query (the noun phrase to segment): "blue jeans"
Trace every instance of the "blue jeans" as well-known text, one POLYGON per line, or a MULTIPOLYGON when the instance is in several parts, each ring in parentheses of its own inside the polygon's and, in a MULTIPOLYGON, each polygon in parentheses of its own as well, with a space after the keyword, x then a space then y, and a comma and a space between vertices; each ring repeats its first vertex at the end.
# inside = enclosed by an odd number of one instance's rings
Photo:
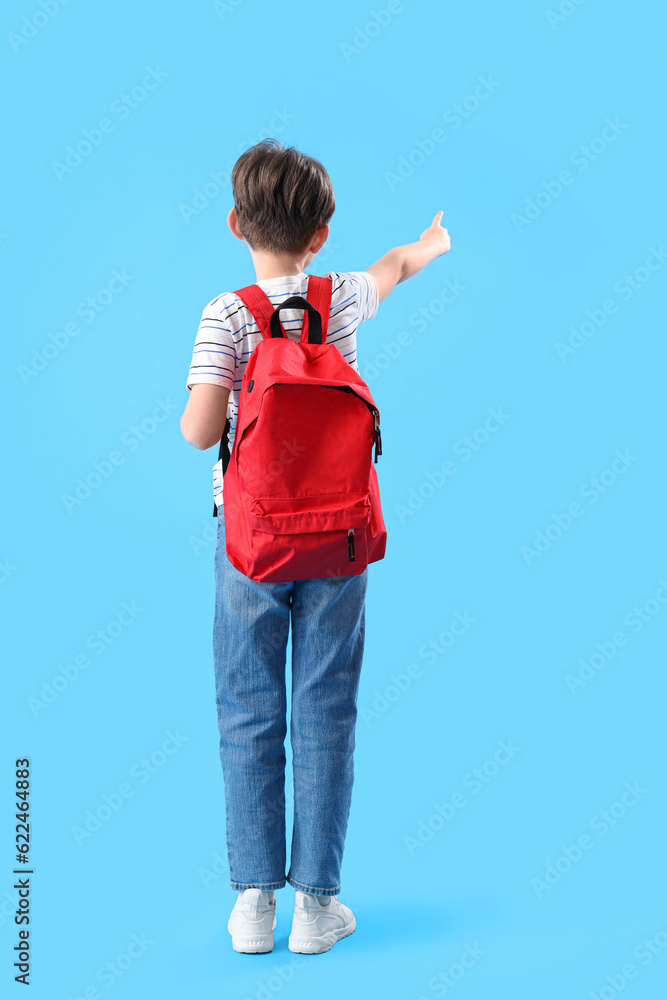
POLYGON ((325 895, 340 893, 340 872, 351 800, 358 690, 365 635, 365 602, 368 568, 358 575, 271 583, 252 581, 233 566, 225 551, 224 511, 218 509, 215 563, 216 594, 213 643, 217 710, 226 807, 226 838, 232 888, 280 888, 287 882, 300 890, 325 895), (286 652, 290 622, 292 631, 290 735, 293 759, 294 813, 290 865, 287 875, 285 822, 286 652))

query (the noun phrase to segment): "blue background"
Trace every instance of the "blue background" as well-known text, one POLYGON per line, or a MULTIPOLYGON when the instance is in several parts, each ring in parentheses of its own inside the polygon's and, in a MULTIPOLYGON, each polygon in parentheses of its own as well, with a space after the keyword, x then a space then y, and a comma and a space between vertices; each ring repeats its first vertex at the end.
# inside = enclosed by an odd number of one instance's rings
POLYGON ((667 982, 664 691, 667 559, 665 521, 665 276, 665 124, 661 91, 666 9, 659 3, 564 3, 560 21, 547 1, 445 3, 429 0, 384 3, 241 0, 232 3, 69 3, 42 17, 37 0, 6 4, 2 17, 3 85, 16 95, 6 110, 1 253, 4 259, 4 469, 1 597, 7 622, 2 768, 3 863, 0 910, 2 979, 13 985, 13 764, 19 756, 33 759, 33 997, 50 1000, 110 994, 115 998, 312 997, 462 998, 663 997, 667 982), (311 270, 362 270, 394 245, 414 241, 442 208, 452 250, 395 291, 359 334, 359 360, 382 414, 384 453, 377 467, 389 536, 386 559, 371 566, 353 803, 340 897, 357 913, 358 931, 323 957, 300 960, 286 949, 294 890, 280 890, 274 954, 254 957, 233 954, 225 923, 236 895, 228 887, 211 650, 213 567, 211 469, 217 454, 193 450, 179 435, 186 378, 201 310, 215 295, 253 280, 249 255, 225 227, 232 191, 224 173, 242 149, 269 132, 325 162, 338 197, 329 244, 311 270), (125 782, 133 793, 81 844, 75 829, 125 782), (114 125, 68 172, 53 166, 105 117, 114 125), (456 611, 476 621, 431 663, 422 648, 448 629, 456 611), (125 952, 134 934, 151 942, 119 977, 101 983, 96 972, 125 952), (477 788, 469 775, 494 757, 500 740, 519 748, 477 788), (117 102, 141 83, 149 66, 167 75, 124 113, 117 102), (74 506, 66 499, 97 465, 108 473, 74 506), (89 662, 47 702, 54 679, 82 653, 89 662), (467 945, 481 956, 455 984, 457 961, 467 945), (466 801, 446 823, 435 810, 459 791, 466 801), (457 472, 429 489, 428 476, 450 458, 457 472), (563 855, 586 833, 592 846, 574 863, 563 855), (481 432, 490 407, 508 415, 494 432, 481 432), (186 739, 172 755, 159 755, 168 730, 186 739), (91 648, 88 637, 110 625, 103 653, 91 648), (100 309, 90 321, 78 309, 91 295, 100 309), (494 92, 475 100, 479 79, 491 76, 494 92), (584 684, 567 683, 598 652, 584 684), (443 307, 440 295, 448 280, 460 291, 443 307), (589 320, 568 355, 557 349, 589 320), (187 212, 208 183, 208 205, 187 212), (114 627, 124 602, 139 609, 114 627), (466 461, 461 443, 468 434, 477 444, 466 461), (564 512, 577 501, 581 513, 568 524, 564 512), (108 295, 114 269, 127 277, 108 295), (620 806, 627 782, 640 788, 620 806), (156 753, 151 774, 138 763, 156 753))

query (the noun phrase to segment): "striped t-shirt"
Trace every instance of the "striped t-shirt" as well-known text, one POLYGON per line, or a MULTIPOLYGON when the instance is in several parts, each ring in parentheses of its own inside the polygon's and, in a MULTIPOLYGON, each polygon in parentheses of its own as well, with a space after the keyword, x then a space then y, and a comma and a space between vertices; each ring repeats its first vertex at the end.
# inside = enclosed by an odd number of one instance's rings
MULTIPOLYGON (((241 384, 248 357, 262 338, 260 330, 245 304, 232 292, 226 292, 215 298, 204 308, 195 343, 187 383, 187 389, 198 383, 218 384, 230 389, 227 413, 230 420, 229 441, 231 451, 236 429, 241 384)), ((345 273, 329 272, 324 276, 332 278, 332 296, 330 317, 326 343, 335 345, 353 368, 358 372, 356 334, 358 323, 374 318, 379 302, 378 289, 374 277, 366 271, 345 273)), ((264 290, 273 304, 277 305, 293 294, 306 295, 308 274, 299 274, 260 280, 256 283, 264 290)), ((286 309, 280 315, 285 335, 296 342, 300 339, 304 310, 286 309)), ((220 506, 223 500, 222 462, 218 460, 213 468, 213 489, 215 503, 220 506)))

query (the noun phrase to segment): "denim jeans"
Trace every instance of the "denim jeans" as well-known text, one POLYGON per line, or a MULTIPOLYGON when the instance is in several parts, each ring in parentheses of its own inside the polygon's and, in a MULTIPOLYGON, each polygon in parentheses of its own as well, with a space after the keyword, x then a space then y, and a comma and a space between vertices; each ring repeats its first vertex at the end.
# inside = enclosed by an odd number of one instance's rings
POLYGON ((322 895, 337 895, 340 891, 340 872, 352 793, 357 697, 365 634, 365 602, 368 568, 358 575, 271 583, 252 581, 233 566, 225 551, 224 511, 218 508, 215 562, 216 593, 213 643, 217 710, 226 808, 226 839, 232 889, 280 888, 287 882, 298 889, 322 895), (286 876, 285 781, 285 741, 287 730, 286 653, 290 623, 292 631, 290 738, 293 758, 294 814, 289 871, 286 876))

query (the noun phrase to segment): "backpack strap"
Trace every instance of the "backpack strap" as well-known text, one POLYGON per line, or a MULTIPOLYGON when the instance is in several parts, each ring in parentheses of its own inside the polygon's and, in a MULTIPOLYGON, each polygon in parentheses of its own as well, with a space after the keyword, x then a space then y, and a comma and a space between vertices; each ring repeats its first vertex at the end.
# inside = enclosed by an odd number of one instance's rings
POLYGON ((268 296, 259 285, 254 284, 235 291, 236 296, 240 298, 248 308, 258 325, 263 338, 267 339, 271 339, 270 324, 270 320, 275 308, 268 296))
MULTIPOLYGON (((227 416, 223 432, 220 442, 218 457, 218 461, 222 461, 222 467, 223 479, 230 460, 229 441, 230 420, 227 416)), ((217 505, 214 500, 212 516, 217 517, 217 505)))
MULTIPOLYGON (((261 287, 257 283, 238 290, 234 293, 244 302, 256 321, 264 339, 269 339, 272 335, 270 328, 271 317, 275 311, 275 307, 261 287)), ((306 296, 307 301, 311 303, 320 314, 322 321, 322 344, 326 344, 332 293, 332 279, 309 275, 306 296)), ((303 344, 308 342, 308 313, 304 311, 304 318, 300 340, 303 344)))
MULTIPOLYGON (((322 320, 322 339, 320 343, 325 344, 328 330, 328 325, 331 306, 332 288, 332 279, 309 275, 306 298, 319 312, 322 320)), ((308 341, 307 316, 305 312, 300 341, 303 343, 308 341)))

